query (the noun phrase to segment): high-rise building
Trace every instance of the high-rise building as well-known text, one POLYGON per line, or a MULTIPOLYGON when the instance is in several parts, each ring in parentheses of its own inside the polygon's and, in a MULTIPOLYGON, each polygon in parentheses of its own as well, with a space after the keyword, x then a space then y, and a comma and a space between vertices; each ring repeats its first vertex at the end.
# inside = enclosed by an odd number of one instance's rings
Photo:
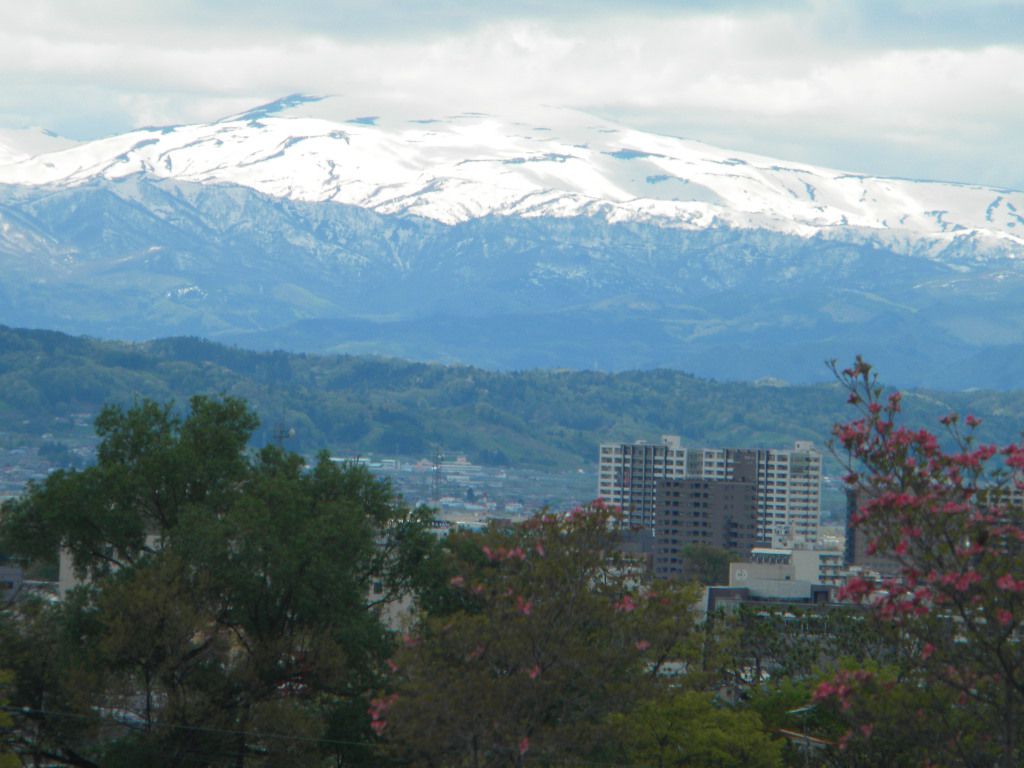
POLYGON ((762 543, 758 536, 758 523, 756 507, 756 486, 752 480, 714 480, 699 478, 666 479, 658 481, 658 495, 654 527, 654 573, 657 578, 677 577, 684 572, 685 549, 696 544, 728 550, 743 558, 747 557, 752 549, 762 543))
POLYGON ((897 578, 902 570, 899 560, 884 552, 880 552, 869 546, 869 538, 864 531, 854 524, 854 517, 866 497, 857 489, 847 489, 846 496, 847 505, 846 512, 845 566, 849 569, 876 574, 881 578, 897 578))
POLYGON ((821 500, 821 455, 810 441, 797 441, 792 449, 740 449, 684 448, 678 436, 665 435, 660 444, 636 443, 605 443, 600 446, 598 494, 607 504, 621 506, 627 525, 655 530, 658 480, 692 478, 716 481, 741 481, 754 483, 758 539, 773 546, 813 546, 817 543, 821 500))
POLYGON ((651 444, 641 441, 631 444, 600 444, 598 495, 605 503, 622 508, 625 523, 632 527, 653 529, 657 481, 666 478, 679 478, 687 476, 686 467, 687 450, 681 447, 679 436, 664 435, 660 444, 651 444))

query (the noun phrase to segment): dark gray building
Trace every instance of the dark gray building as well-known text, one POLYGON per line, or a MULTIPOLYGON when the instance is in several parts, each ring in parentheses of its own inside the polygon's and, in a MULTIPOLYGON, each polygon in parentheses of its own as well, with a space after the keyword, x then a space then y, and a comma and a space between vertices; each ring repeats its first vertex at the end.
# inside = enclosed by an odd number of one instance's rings
POLYGON ((706 545, 731 551, 744 558, 750 555, 750 549, 765 544, 759 533, 756 484, 752 479, 738 480, 712 480, 697 478, 665 479, 659 481, 654 531, 654 569, 656 578, 669 578, 683 574, 683 550, 689 545, 706 545))

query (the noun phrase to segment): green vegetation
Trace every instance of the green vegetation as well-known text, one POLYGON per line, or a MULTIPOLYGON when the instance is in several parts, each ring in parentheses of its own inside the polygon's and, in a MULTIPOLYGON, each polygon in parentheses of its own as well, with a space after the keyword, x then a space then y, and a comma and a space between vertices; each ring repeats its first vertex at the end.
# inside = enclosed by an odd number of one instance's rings
POLYGON ((692 580, 705 586, 727 584, 729 579, 729 564, 734 556, 727 550, 707 545, 696 544, 683 547, 681 559, 683 568, 682 578, 686 580, 692 580))
POLYGON ((847 479, 860 493, 861 505, 853 521, 870 548, 891 557, 895 576, 878 583, 870 578, 851 577, 843 589, 850 600, 867 605, 889 632, 899 653, 879 670, 868 666, 842 671, 816 689, 816 700, 832 708, 850 727, 843 740, 850 753, 862 753, 864 764, 877 763, 883 754, 891 765, 1020 766, 1024 760, 1024 614, 1024 510, 1019 492, 1024 488, 1024 445, 995 446, 975 414, 948 414, 941 420, 953 449, 945 450, 931 431, 906 426, 902 396, 884 391, 870 365, 858 358, 854 366, 836 373, 861 418, 836 428, 837 441, 848 453, 847 479), (909 732, 919 738, 899 738, 909 732))
POLYGON ((683 582, 660 584, 642 593, 636 586, 637 574, 615 550, 609 514, 599 509, 564 516, 541 515, 524 525, 492 529, 481 535, 452 534, 441 551, 447 598, 426 603, 432 609, 395 655, 388 694, 376 700, 374 728, 386 738, 388 753, 398 761, 418 765, 488 765, 599 760, 621 757, 610 719, 663 694, 672 686, 705 684, 710 678, 700 671, 702 633, 696 626, 697 587, 683 582), (665 676, 663 668, 669 660, 694 667, 690 674, 665 676))
POLYGON ((0 509, 0 535, 5 549, 24 557, 50 557, 59 546, 70 552, 76 573, 89 581, 57 605, 28 601, 0 614, 0 648, 14 679, 8 681, 15 727, 0 721, 7 746, 29 761, 82 766, 243 764, 249 755, 259 755, 264 765, 306 765, 321 759, 327 747, 360 746, 368 732, 365 717, 351 718, 367 709, 365 694, 379 682, 391 644, 375 605, 409 591, 410 580, 433 544, 422 513, 410 511, 397 500, 389 487, 358 467, 340 466, 323 456, 307 471, 301 458, 270 445, 254 456, 245 449, 257 421, 243 401, 194 397, 184 418, 148 400, 127 411, 106 407, 96 422, 101 441, 96 464, 83 471, 57 472, 0 509))
MULTIPOLYGON (((369 357, 299 355, 249 352, 193 338, 170 339, 135 345, 71 337, 53 332, 0 329, 0 447, 11 447, 49 432, 66 444, 68 434, 88 435, 91 419, 107 402, 127 407, 141 398, 184 403, 195 393, 245 398, 261 419, 252 439, 257 446, 273 443, 280 428, 297 430, 287 447, 309 453, 325 446, 332 451, 428 457, 436 446, 464 452, 476 463, 569 468, 594 465, 598 443, 611 440, 658 439, 662 433, 680 433, 687 444, 755 447, 780 446, 801 438, 824 444, 834 423, 843 417, 839 385, 779 387, 702 380, 676 371, 658 370, 612 374, 578 371, 491 372, 469 367, 416 363, 369 357)), ((909 417, 927 424, 948 410, 970 411, 985 419, 991 438, 1005 442, 1017 437, 1024 393, 962 393, 910 392, 903 401, 909 417)))
MULTIPOLYGON (((30 598, 0 609, 0 765, 125 766, 450 766, 456 768, 589 765, 714 766, 885 765, 1014 766, 1022 763, 1023 711, 1024 524, 1020 504, 1008 493, 1024 465, 1024 446, 991 447, 976 441, 976 417, 945 419, 954 450, 944 451, 931 433, 901 427, 903 398, 886 394, 860 360, 838 378, 862 418, 834 430, 849 455, 849 481, 866 491, 858 523, 876 548, 896 559, 900 577, 880 584, 858 577, 848 581, 842 606, 756 604, 701 621, 695 606, 698 582, 648 582, 641 565, 619 553, 613 514, 600 505, 436 539, 428 530, 428 511, 406 509, 390 489, 357 466, 340 466, 323 454, 311 465, 273 445, 250 450, 256 416, 241 399, 195 396, 185 414, 144 399, 129 409, 107 405, 95 421, 100 443, 95 466, 54 473, 0 509, 0 546, 22 557, 47 558, 62 546, 85 581, 58 604, 30 598), (381 609, 403 599, 408 607, 400 627, 385 623, 381 609), (802 734, 816 739, 818 753, 801 752, 802 734)), ((690 550, 694 577, 714 580, 721 566, 720 552, 690 550)))
POLYGON ((30 598, 0 611, 0 643, 10 675, 0 676, 0 754, 32 764, 79 766, 299 766, 335 764, 488 765, 565 762, 582 756, 618 760, 649 755, 650 743, 622 734, 623 723, 666 705, 671 725, 689 717, 705 737, 682 754, 688 766, 718 766, 728 730, 767 766, 780 766, 780 748, 762 727, 758 713, 721 711, 709 693, 722 674, 696 614, 697 585, 679 582, 640 588, 638 566, 617 553, 611 515, 601 507, 437 539, 427 530, 428 512, 405 509, 388 486, 357 466, 338 465, 323 454, 311 468, 297 455, 270 445, 253 454, 247 446, 258 421, 243 400, 195 396, 184 415, 146 399, 128 410, 107 405, 97 419, 97 463, 83 470, 57 471, 0 509, 0 544, 23 558, 46 558, 62 547, 83 582, 56 605, 30 598), (382 621, 381 606, 413 598, 421 610, 408 613, 405 643, 382 621))
POLYGON ((627 714, 614 716, 613 721, 625 745, 626 758, 633 764, 663 768, 685 768, 689 766, 714 766, 718 768, 776 768, 782 765, 782 742, 766 733, 758 714, 750 709, 735 710, 714 705, 711 694, 692 691, 665 696, 662 700, 647 700, 627 714))

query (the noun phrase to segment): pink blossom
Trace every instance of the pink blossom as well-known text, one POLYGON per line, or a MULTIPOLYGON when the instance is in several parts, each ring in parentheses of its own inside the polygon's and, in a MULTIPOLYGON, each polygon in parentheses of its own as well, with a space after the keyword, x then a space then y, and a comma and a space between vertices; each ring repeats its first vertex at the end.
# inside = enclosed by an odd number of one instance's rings
POLYGON ((924 645, 921 651, 921 656, 922 660, 927 660, 932 656, 935 651, 935 646, 929 642, 924 645))
POLYGON ((1007 457, 1005 460, 1006 465, 1014 469, 1024 469, 1024 447, 1012 445, 1004 449, 1004 453, 1007 457))
POLYGON ((390 658, 386 660, 386 664, 392 673, 395 673, 399 671, 399 666, 394 660, 390 658))
POLYGON ((643 652, 647 650, 651 647, 651 643, 646 640, 640 640, 635 643, 636 650, 643 652))
POLYGON ((522 614, 526 616, 530 615, 532 611, 532 601, 524 599, 522 596, 517 596, 517 610, 522 614))
POLYGON ((489 546, 486 545, 482 546, 482 551, 489 561, 493 562, 497 559, 497 555, 493 552, 489 546))
POLYGON ((966 592, 973 585, 981 581, 981 577, 977 572, 972 570, 961 574, 955 583, 955 588, 961 592, 966 592))
POLYGON ((845 752, 850 744, 850 737, 853 736, 853 731, 849 730, 841 736, 839 738, 839 752, 845 752))
POLYGON ((387 726, 386 715, 391 706, 398 700, 398 693, 394 693, 388 696, 373 698, 367 711, 371 718, 371 728, 377 736, 381 736, 387 726))
POLYGON ((545 557, 545 549, 542 542, 537 541, 534 548, 539 557, 545 557))
POLYGON ((996 583, 998 588, 1005 591, 1011 591, 1017 593, 1024 591, 1024 581, 1017 581, 1009 572, 997 579, 996 583))
POLYGON ((616 611, 620 612, 629 613, 634 611, 636 607, 635 604, 630 595, 626 594, 614 606, 616 611))
POLYGON ((872 583, 859 576, 855 576, 847 580, 846 584, 841 587, 839 591, 839 595, 840 599, 850 599, 856 601, 861 600, 872 591, 873 587, 872 583))
POLYGON ((528 672, 530 679, 535 680, 540 676, 541 672, 541 668, 539 664, 535 664, 528 672))
POLYGON ((829 698, 835 694, 837 689, 830 681, 823 681, 815 689, 812 699, 816 702, 829 698))
POLYGON ((972 557, 980 554, 984 551, 984 547, 979 542, 972 542, 969 546, 963 547, 957 547, 955 551, 958 557, 972 557))
POLYGON ((1003 626, 1008 626, 1013 623, 1014 618, 1012 612, 1006 609, 1001 608, 996 611, 996 617, 998 622, 1003 626))
POLYGON ((519 740, 518 748, 520 756, 524 756, 529 749, 530 745, 529 737, 525 736, 519 740))
POLYGON ((464 577, 460 575, 456 575, 450 579, 449 584, 454 587, 461 588, 465 585, 465 581, 464 577))

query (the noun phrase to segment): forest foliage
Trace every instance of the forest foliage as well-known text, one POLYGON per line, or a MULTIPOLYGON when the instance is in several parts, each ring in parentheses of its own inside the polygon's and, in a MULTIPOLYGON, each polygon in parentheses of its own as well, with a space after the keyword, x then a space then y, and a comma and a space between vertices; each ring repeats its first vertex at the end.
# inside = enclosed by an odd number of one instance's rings
MULTIPOLYGON (((837 451, 846 451, 847 482, 863 493, 854 524, 898 569, 886 581, 857 575, 838 593, 843 603, 828 606, 755 604, 702 617, 698 581, 655 582, 617 547, 618 517, 598 503, 566 512, 545 511, 519 524, 493 522, 484 532, 431 533, 429 510, 409 510, 385 482, 322 455, 312 464, 275 446, 250 449, 257 416, 239 399, 194 397, 186 414, 152 401, 103 408, 96 424, 100 443, 95 466, 54 473, 2 507, 0 544, 27 559, 66 549, 84 583, 59 603, 28 599, 0 611, 0 765, 306 766, 311 765, 494 766, 644 765, 653 766, 962 766, 972 768, 1020 765, 1024 733, 1021 628, 1024 624, 1024 524, 1020 499, 1024 446, 981 443, 978 416, 944 416, 949 450, 927 429, 905 427, 904 396, 884 389, 861 359, 836 378, 860 417, 834 427, 837 451), (406 607, 396 624, 386 606, 406 607)), ((721 566, 715 553, 703 553, 692 575, 714 579, 721 566)))
MULTIPOLYGON (((129 406, 143 398, 183 405, 194 394, 244 398, 260 418, 252 439, 257 447, 273 442, 278 429, 296 430, 287 446, 309 454, 324 447, 336 453, 353 452, 429 457, 437 447, 463 453, 479 464, 573 468, 595 464, 598 443, 607 441, 658 440, 663 433, 681 434, 686 444, 777 448, 802 438, 824 444, 834 423, 843 418, 840 385, 774 386, 704 380, 676 371, 657 370, 614 373, 544 370, 497 372, 464 366, 409 362, 366 356, 325 356, 248 351, 194 338, 178 338, 135 344, 72 337, 50 331, 26 331, 0 327, 0 436, 53 434, 59 441, 78 413, 90 419, 106 404, 129 406)), ((1016 437, 1024 392, 920 392, 904 393, 904 410, 916 421, 929 424, 948 411, 971 411, 984 419, 992 438, 1006 443, 1016 437)))

